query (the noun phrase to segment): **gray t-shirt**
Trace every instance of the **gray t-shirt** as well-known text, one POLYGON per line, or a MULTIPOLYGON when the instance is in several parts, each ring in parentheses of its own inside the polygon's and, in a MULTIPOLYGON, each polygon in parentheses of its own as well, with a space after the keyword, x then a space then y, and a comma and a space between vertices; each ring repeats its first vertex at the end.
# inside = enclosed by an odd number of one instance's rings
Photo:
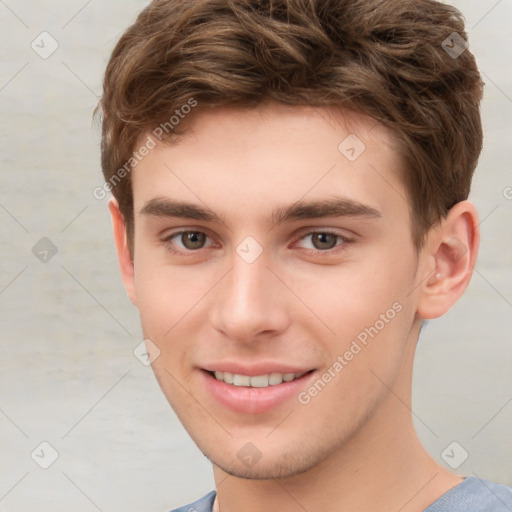
MULTIPOLYGON (((512 512, 512 488, 472 476, 465 478, 462 482, 445 493, 423 511, 425 512, 512 512)), ((170 512, 212 512, 213 503, 216 495, 216 491, 212 491, 198 501, 172 511, 170 512)))

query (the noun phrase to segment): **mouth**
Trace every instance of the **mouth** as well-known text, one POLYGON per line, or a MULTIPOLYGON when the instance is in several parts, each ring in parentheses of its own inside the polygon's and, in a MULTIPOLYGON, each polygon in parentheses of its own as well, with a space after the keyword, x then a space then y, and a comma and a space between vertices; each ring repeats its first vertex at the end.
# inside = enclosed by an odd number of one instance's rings
POLYGON ((220 371, 209 371, 208 373, 217 380, 233 386, 259 388, 265 388, 282 384, 284 382, 291 382, 297 379, 299 379, 306 374, 315 370, 311 370, 306 372, 294 373, 281 373, 275 372, 253 376, 220 371))
POLYGON ((283 372, 271 371, 270 367, 265 374, 263 368, 249 370, 252 375, 244 373, 234 373, 235 368, 224 368, 220 370, 203 368, 199 373, 202 377, 202 385, 204 390, 217 405, 237 413, 254 414, 269 413, 273 411, 278 411, 281 407, 293 405, 298 399, 298 394, 307 387, 314 378, 315 369, 291 372, 292 368, 288 368, 283 372), (233 371, 224 371, 228 369, 233 371))
POLYGON ((313 371, 312 369, 311 371, 298 373, 279 373, 275 372, 271 373, 266 373, 262 375, 256 375, 252 376, 235 373, 215 371, 207 372, 213 377, 219 381, 224 382, 233 386, 256 388, 266 388, 270 386, 277 386, 285 382, 291 382, 302 377, 304 375, 313 371))

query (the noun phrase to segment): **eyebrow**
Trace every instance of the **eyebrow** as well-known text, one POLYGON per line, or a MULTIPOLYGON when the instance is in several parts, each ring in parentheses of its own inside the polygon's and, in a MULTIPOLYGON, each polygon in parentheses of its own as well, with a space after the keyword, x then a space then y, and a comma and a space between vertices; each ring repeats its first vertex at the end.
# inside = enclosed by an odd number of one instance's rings
MULTIPOLYGON (((373 207, 348 198, 337 197, 329 199, 312 201, 299 201, 288 206, 278 207, 271 215, 273 225, 279 225, 288 221, 330 217, 370 217, 377 218, 381 217, 381 213, 373 207)), ((150 215, 158 217, 183 218, 225 224, 224 220, 209 208, 190 203, 173 200, 168 198, 158 197, 150 200, 145 203, 140 212, 141 215, 150 215)))
POLYGON ((328 217, 372 217, 376 218, 381 217, 380 212, 372 207, 348 198, 338 197, 333 198, 308 202, 300 201, 286 207, 281 207, 275 210, 272 215, 273 224, 278 225, 287 221, 319 218, 328 217))

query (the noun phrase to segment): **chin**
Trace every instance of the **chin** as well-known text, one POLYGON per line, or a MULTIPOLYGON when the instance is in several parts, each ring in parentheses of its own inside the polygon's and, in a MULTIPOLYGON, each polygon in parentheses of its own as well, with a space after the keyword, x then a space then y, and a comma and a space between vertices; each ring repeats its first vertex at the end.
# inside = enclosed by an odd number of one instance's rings
POLYGON ((230 475, 238 478, 254 480, 287 479, 305 473, 318 466, 332 455, 333 451, 331 447, 322 446, 317 448, 310 446, 306 447, 304 445, 300 453, 297 448, 292 452, 290 451, 277 455, 274 449, 261 452, 261 458, 251 464, 245 464, 239 455, 240 451, 234 454, 234 458, 226 459, 226 449, 222 454, 202 452, 213 464, 224 472, 230 475))

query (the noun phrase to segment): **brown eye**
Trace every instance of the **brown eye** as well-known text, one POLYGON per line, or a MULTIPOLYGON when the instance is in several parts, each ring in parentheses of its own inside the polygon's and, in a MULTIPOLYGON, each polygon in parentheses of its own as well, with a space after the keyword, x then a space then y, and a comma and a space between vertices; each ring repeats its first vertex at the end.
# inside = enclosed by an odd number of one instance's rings
POLYGON ((205 233, 192 231, 181 232, 181 242, 186 249, 192 250, 196 250, 202 248, 205 242, 206 238, 205 233))
POLYGON ((323 231, 311 231, 300 237, 299 246, 303 249, 311 251, 317 256, 328 256, 336 254, 345 249, 347 244, 350 244, 353 240, 337 232, 327 230, 323 231))
POLYGON ((337 244, 339 236, 331 233, 317 232, 319 233, 312 233, 311 235, 312 239, 312 243, 315 249, 320 250, 326 250, 334 248, 337 244))

